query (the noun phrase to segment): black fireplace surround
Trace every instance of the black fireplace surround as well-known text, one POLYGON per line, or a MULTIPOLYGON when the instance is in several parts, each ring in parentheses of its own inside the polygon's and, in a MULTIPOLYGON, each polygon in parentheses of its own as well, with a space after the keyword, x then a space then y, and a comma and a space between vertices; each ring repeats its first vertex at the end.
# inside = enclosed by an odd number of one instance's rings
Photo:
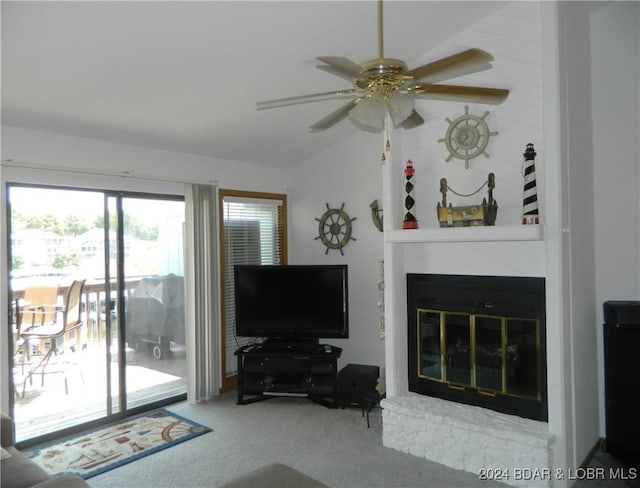
POLYGON ((407 274, 408 321, 408 379, 410 391, 456 402, 478 406, 535 420, 547 421, 545 310, 545 278, 524 277, 426 274, 407 274))

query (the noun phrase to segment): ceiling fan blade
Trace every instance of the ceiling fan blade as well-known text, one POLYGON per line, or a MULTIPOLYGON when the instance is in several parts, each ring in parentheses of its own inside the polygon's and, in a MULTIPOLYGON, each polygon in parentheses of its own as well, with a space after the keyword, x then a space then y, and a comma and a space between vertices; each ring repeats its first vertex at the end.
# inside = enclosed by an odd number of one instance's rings
POLYGON ((401 128, 406 130, 414 128, 424 123, 423 117, 419 114, 414 109, 412 113, 409 117, 395 127, 401 128))
POLYGON ((318 68, 350 81, 360 73, 363 71, 363 67, 360 65, 344 57, 326 56, 315 58, 327 65, 327 66, 319 65, 318 68))
POLYGON ((449 79, 484 70, 491 68, 490 62, 493 60, 493 56, 485 51, 476 48, 472 48, 408 71, 406 74, 413 77, 415 81, 427 81, 432 83, 449 79))
POLYGON ((324 130, 334 125, 347 117, 352 109, 356 106, 358 100, 357 98, 348 102, 340 107, 336 110, 332 112, 328 115, 311 126, 310 129, 313 132, 324 130))
POLYGON ((421 84, 408 87, 407 92, 417 98, 424 99, 472 102, 488 104, 501 104, 507 97, 510 90, 504 89, 466 86, 421 84))
POLYGON ((291 105, 315 102, 333 99, 340 99, 351 95, 357 91, 354 87, 349 89, 306 95, 278 99, 266 101, 257 102, 257 110, 262 110, 287 106, 291 105))

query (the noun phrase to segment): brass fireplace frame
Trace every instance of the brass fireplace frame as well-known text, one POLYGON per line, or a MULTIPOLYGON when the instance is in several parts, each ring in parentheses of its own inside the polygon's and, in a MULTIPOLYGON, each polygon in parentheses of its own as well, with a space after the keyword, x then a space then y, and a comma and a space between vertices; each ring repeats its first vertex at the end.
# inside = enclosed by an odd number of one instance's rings
POLYGON ((458 312, 428 308, 416 308, 416 324, 422 324, 421 314, 431 314, 439 317, 440 371, 439 376, 432 376, 425 374, 422 362, 423 354, 423 329, 418 325, 416 329, 416 363, 417 369, 416 374, 420 378, 441 383, 453 390, 466 391, 473 389, 480 395, 487 397, 495 397, 499 395, 538 401, 542 401, 542 366, 540 362, 542 357, 541 350, 541 323, 540 319, 474 313, 458 312), (531 324, 534 328, 533 334, 535 338, 535 370, 536 383, 534 396, 511 391, 508 385, 509 363, 508 359, 509 349, 517 351, 518 344, 510 344, 508 326, 510 322, 531 324), (483 319, 498 321, 500 329, 500 346, 499 350, 500 362, 501 387, 499 389, 478 385, 478 373, 477 352, 478 348, 476 324, 478 318, 483 319), (447 323, 446 316, 468 317, 469 329, 469 383, 448 380, 447 323))
POLYGON ((407 370, 409 391, 454 402, 481 407, 504 413, 541 421, 548 421, 545 292, 545 279, 540 277, 518 276, 452 275, 416 273, 407 273, 407 370), (475 351, 473 359, 476 368, 471 372, 471 345, 475 351), (442 336, 441 320, 446 320, 447 333, 442 336), (503 368, 507 368, 507 384, 505 389, 503 368), (472 343, 470 323, 473 319, 474 334, 472 343), (503 349, 509 351, 505 362, 503 349), (443 372, 442 365, 449 367, 443 372))

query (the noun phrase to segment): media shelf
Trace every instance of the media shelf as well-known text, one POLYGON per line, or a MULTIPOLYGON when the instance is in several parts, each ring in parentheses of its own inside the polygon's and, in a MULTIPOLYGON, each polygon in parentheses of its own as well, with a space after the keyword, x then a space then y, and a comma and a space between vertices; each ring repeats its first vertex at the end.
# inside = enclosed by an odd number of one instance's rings
POLYGON ((297 349, 295 345, 285 348, 271 347, 267 345, 251 345, 242 347, 235 352, 238 360, 238 369, 237 404, 242 405, 281 396, 291 396, 304 397, 330 408, 338 408, 337 361, 342 352, 341 348, 328 345, 316 345, 312 348, 304 347, 297 349))

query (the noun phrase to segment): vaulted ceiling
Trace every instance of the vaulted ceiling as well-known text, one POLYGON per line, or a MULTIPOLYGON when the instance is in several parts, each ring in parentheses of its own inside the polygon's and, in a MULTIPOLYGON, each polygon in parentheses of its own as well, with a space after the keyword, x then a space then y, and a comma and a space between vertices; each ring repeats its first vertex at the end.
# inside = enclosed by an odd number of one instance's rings
MULTIPOLYGON (((304 1, 134 1, 130 2, 108 1, 1 1, 2 39, 2 123, 7 125, 279 167, 286 168, 358 131, 347 119, 322 133, 310 133, 308 127, 344 102, 333 100, 256 112, 257 101, 347 88, 350 83, 316 68, 316 56, 344 56, 358 63, 377 57, 377 7, 375 1, 304 1)), ((455 33, 505 4, 501 2, 467 1, 388 1, 384 5, 384 55, 405 60, 411 66, 432 60, 424 54, 455 33)))

